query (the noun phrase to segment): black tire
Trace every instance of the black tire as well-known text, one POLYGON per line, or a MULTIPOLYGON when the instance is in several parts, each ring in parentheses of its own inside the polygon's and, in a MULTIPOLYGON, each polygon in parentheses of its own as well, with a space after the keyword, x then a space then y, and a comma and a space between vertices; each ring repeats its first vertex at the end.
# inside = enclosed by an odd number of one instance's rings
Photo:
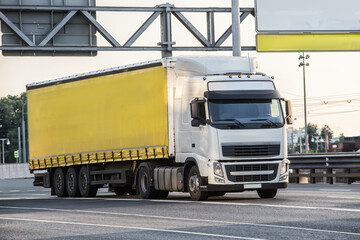
POLYGON ((222 191, 214 191, 216 192, 212 191, 214 192, 208 192, 208 196, 223 196, 227 193, 226 192, 222 191))
POLYGON ((155 190, 155 188, 150 186, 151 179, 150 174, 150 173, 146 167, 141 167, 139 171, 138 177, 137 179, 139 192, 142 198, 147 199, 151 199, 158 198, 158 191, 155 190))
POLYGON ((79 183, 79 169, 75 167, 72 167, 68 168, 66 176, 66 187, 69 197, 78 197, 80 196, 79 183))
POLYGON ((277 193, 277 189, 259 189, 261 190, 257 190, 257 192, 260 198, 273 198, 275 197, 277 193))
POLYGON ((188 184, 187 187, 190 193, 191 199, 194 201, 199 201, 206 200, 208 197, 208 192, 202 191, 200 189, 201 179, 199 171, 197 167, 195 166, 193 166, 190 170, 188 175, 187 184, 188 184))
POLYGON ((163 199, 167 198, 167 197, 169 193, 169 191, 158 191, 157 196, 158 199, 163 199))
POLYGON ((65 169, 63 168, 56 168, 56 169, 53 176, 53 185, 55 193, 58 197, 67 197, 68 195, 68 193, 66 189, 65 169))
POLYGON ((87 166, 82 166, 79 172, 79 178, 78 182, 79 186, 79 190, 82 197, 92 197, 96 196, 98 188, 97 186, 91 185, 90 184, 90 174, 88 170, 87 166))
POLYGON ((126 186, 128 187, 115 187, 113 188, 116 195, 125 195, 129 194, 130 195, 136 195, 136 189, 132 189, 132 187, 130 186, 126 186))

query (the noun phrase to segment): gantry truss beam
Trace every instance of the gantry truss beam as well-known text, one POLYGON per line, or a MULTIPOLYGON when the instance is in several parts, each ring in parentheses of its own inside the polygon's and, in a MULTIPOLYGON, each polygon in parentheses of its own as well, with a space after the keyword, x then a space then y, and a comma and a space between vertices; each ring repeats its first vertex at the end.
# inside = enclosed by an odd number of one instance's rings
MULTIPOLYGON (((217 37, 215 35, 215 19, 214 15, 217 13, 227 13, 231 14, 231 8, 177 8, 173 5, 169 4, 163 4, 155 7, 83 7, 61 6, 0 6, 0 19, 12 32, 20 40, 20 44, 1 44, 0 50, 6 51, 37 52, 85 52, 108 51, 161 51, 164 58, 171 55, 173 51, 231 51, 233 46, 223 46, 224 41, 233 33, 231 24, 222 35, 217 37), (152 13, 145 21, 131 36, 126 42, 122 44, 118 42, 114 36, 108 32, 98 20, 94 17, 96 12, 137 12, 152 13), (51 41, 59 32, 63 28, 75 17, 80 15, 85 18, 89 25, 93 27, 108 42, 110 46, 99 46, 91 41, 88 46, 80 46, 76 42, 63 44, 57 44, 51 41), (63 13, 63 18, 51 27, 47 33, 41 39, 37 39, 28 32, 22 30, 21 23, 13 22, 8 15, 12 12, 28 12, 37 13, 41 12, 54 13, 63 13), (173 42, 173 30, 172 19, 176 18, 195 38, 199 42, 198 46, 177 46, 175 39, 173 42), (133 45, 136 41, 154 22, 157 18, 160 18, 161 41, 157 45, 137 46, 133 45), (206 13, 207 35, 205 36, 183 15, 190 12, 193 13, 206 13)), ((242 22, 250 15, 255 16, 254 8, 240 8, 240 22, 242 22)), ((256 50, 256 46, 242 46, 242 50, 249 51, 256 50)))

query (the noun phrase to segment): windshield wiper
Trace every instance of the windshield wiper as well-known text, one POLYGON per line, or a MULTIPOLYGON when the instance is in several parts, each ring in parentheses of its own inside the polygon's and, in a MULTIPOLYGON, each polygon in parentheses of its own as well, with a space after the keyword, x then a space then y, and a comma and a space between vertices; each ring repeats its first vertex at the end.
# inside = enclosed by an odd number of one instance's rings
MULTIPOLYGON (((270 125, 270 126, 273 125, 277 127, 281 127, 282 126, 274 122, 269 119, 254 119, 250 121, 266 121, 271 124, 270 125)), ((263 126, 266 124, 261 125, 263 126)))
POLYGON ((221 119, 221 121, 230 121, 234 122, 237 126, 242 126, 240 127, 246 128, 246 126, 242 123, 236 119, 221 119))

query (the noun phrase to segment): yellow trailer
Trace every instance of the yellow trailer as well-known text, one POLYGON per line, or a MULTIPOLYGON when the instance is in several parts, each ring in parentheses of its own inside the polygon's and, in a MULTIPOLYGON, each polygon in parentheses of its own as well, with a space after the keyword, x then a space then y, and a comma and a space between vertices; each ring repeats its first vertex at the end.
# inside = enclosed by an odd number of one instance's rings
POLYGON ((101 73, 96 73, 48 82, 28 86, 27 91, 28 96, 30 165, 30 170, 44 169, 51 167, 62 167, 82 164, 134 160, 141 160, 168 157, 167 81, 166 70, 159 62, 135 67, 108 71, 101 73))
MULTIPOLYGON (((29 140, 30 171, 41 170, 47 170, 46 174, 35 174, 35 180, 34 184, 52 188, 52 193, 61 196, 77 196, 81 195, 87 197, 96 195, 97 189, 104 184, 109 184, 111 190, 119 194, 126 193, 134 193, 133 185, 135 174, 142 162, 167 162, 169 158, 168 103, 168 88, 167 69, 160 60, 115 68, 27 85, 29 140)), ((145 164, 148 175, 144 181, 151 180, 149 165, 145 164)), ((157 195, 162 192, 156 191, 157 195)))

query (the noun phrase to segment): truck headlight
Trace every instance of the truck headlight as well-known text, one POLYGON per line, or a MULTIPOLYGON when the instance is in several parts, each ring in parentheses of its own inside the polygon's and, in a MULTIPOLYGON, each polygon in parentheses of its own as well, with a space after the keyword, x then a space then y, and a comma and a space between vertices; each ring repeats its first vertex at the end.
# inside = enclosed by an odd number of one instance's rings
POLYGON ((283 161, 281 167, 280 172, 280 176, 279 181, 287 181, 288 177, 288 173, 289 165, 288 161, 283 161))
POLYGON ((215 161, 213 165, 214 167, 214 174, 217 176, 224 177, 223 170, 222 172, 222 167, 221 163, 216 162, 215 161))
POLYGON ((283 161, 281 167, 280 175, 282 175, 286 173, 288 169, 288 164, 287 163, 283 161))

